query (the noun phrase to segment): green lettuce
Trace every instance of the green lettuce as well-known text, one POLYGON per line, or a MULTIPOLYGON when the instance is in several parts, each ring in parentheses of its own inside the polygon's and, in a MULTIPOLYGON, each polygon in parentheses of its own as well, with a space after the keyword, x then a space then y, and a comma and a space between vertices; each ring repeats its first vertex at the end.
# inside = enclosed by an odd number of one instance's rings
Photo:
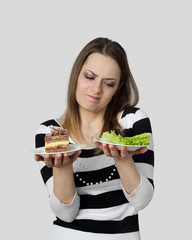
POLYGON ((132 137, 123 137, 119 134, 117 135, 113 129, 111 132, 104 132, 102 135, 102 141, 109 142, 117 144, 125 145, 129 145, 140 146, 149 145, 150 141, 150 136, 149 136, 145 133, 140 134, 132 137))

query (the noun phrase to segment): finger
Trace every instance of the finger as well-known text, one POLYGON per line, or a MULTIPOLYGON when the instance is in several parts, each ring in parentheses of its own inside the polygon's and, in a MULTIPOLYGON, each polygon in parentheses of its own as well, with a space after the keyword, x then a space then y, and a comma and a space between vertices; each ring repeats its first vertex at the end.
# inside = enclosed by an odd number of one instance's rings
POLYGON ((117 147, 113 145, 109 145, 110 153, 113 158, 119 158, 120 156, 120 152, 117 148, 117 147))
POLYGON ((51 158, 51 155, 47 154, 44 156, 44 161, 48 168, 49 166, 49 168, 53 167, 53 162, 51 158))
POLYGON ((66 164, 70 163, 70 158, 68 153, 64 153, 63 156, 63 158, 62 165, 66 165, 66 164))
POLYGON ((54 167, 58 167, 58 168, 62 166, 63 161, 63 157, 62 154, 56 154, 54 162, 54 167))
POLYGON ((102 144, 102 149, 105 155, 108 156, 112 157, 111 152, 108 145, 106 144, 102 144))
POLYGON ((143 147, 140 149, 140 153, 144 153, 148 151, 147 147, 143 147))
POLYGON ((34 157, 36 161, 44 161, 44 158, 41 156, 37 154, 36 153, 34 157))
POLYGON ((81 151, 76 151, 72 156, 71 158, 75 158, 75 160, 78 156, 79 158, 79 154, 80 155, 82 151, 80 150, 81 151))
POLYGON ((96 142, 98 141, 93 140, 93 143, 99 148, 103 150, 102 143, 96 142))
POLYGON ((122 158, 126 159, 130 157, 131 156, 133 155, 129 153, 131 152, 128 152, 126 148, 126 147, 121 147, 120 150, 120 154, 122 158))
POLYGON ((141 147, 141 148, 135 151, 134 150, 134 154, 142 154, 146 152, 148 150, 147 147, 141 147))
POLYGON ((72 155, 70 159, 71 159, 72 163, 73 162, 78 158, 82 151, 78 151, 76 152, 72 155))

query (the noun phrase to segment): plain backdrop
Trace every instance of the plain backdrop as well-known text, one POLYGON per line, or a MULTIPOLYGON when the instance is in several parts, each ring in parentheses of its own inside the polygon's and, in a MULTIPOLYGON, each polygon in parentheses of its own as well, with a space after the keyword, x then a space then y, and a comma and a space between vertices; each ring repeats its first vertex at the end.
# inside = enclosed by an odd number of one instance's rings
POLYGON ((154 174, 155 188, 155 195, 149 206, 140 212, 140 225, 142 240, 183 239, 192 239, 191 228, 192 199, 191 186, 191 130, 192 115, 191 110, 191 88, 192 76, 191 71, 192 53, 191 42, 192 44, 191 28, 192 18, 190 0, 160 0, 131 0, 98 0, 91 1, 85 0, 55 1, 45 0, 21 1, 1 0, 0 5, 0 74, 1 134, 0 209, 0 239, 39 239, 46 240, 50 238, 54 216, 49 206, 47 193, 42 181, 38 167, 30 151, 34 146, 34 136, 36 129, 40 123, 51 118, 56 118, 62 115, 65 109, 68 80, 73 63, 80 50, 92 39, 100 36, 107 37, 119 42, 126 50, 131 70, 140 91, 140 101, 138 105, 149 115, 153 127, 155 147, 155 170, 154 174))

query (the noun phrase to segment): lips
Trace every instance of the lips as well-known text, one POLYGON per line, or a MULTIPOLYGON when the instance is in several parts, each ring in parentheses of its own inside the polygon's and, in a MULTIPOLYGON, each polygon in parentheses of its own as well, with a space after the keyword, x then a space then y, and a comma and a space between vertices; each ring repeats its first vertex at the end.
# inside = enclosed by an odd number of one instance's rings
POLYGON ((99 99, 101 98, 97 97, 91 95, 87 95, 90 99, 96 101, 101 100, 99 99))

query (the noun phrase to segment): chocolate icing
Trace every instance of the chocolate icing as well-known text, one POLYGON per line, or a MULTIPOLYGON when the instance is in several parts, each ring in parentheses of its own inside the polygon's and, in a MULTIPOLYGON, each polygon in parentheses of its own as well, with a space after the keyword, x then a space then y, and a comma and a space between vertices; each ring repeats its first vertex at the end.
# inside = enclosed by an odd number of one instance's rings
POLYGON ((69 132, 65 129, 61 128, 52 128, 51 132, 52 134, 52 136, 63 135, 67 135, 68 133, 69 132))
POLYGON ((68 136, 66 135, 58 135, 54 136, 45 136, 45 141, 48 142, 63 141, 68 141, 68 136))

